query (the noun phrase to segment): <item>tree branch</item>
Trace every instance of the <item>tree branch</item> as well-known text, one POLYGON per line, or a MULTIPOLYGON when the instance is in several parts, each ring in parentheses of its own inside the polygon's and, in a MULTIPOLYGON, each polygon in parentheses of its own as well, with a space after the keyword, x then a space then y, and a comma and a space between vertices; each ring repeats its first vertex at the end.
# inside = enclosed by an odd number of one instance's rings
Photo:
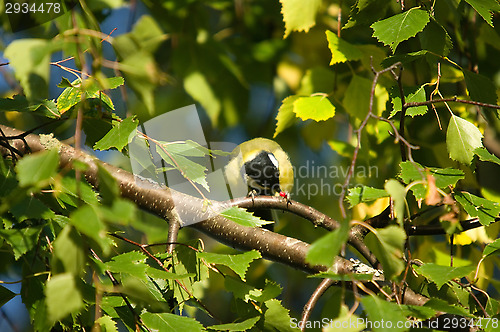
MULTIPOLYGON (((98 167, 103 167, 118 181, 121 196, 131 200, 140 207, 157 215, 167 220, 178 217, 178 215, 189 216, 204 221, 192 224, 190 226, 229 246, 242 250, 258 250, 264 257, 310 273, 316 273, 328 270, 338 274, 357 273, 353 263, 341 257, 337 257, 332 267, 314 266, 307 263, 305 258, 310 245, 302 241, 263 229, 242 226, 231 221, 218 214, 209 218, 203 200, 183 194, 171 189, 157 189, 150 182, 137 178, 132 174, 116 167, 100 161, 96 158, 82 152, 78 154, 73 148, 62 143, 59 148, 60 168, 70 167, 73 162, 77 160, 87 165, 84 175, 88 182, 97 189, 99 188, 98 177, 98 167)), ((29 153, 28 149, 34 152, 45 150, 39 136, 34 134, 30 134, 25 137, 26 144, 18 139, 10 142, 22 155, 29 153)), ((407 297, 408 304, 415 304, 422 305, 428 299, 410 291, 407 297)), ((21 134, 19 130, 4 125, 0 125, 6 136, 13 136, 21 134)), ((213 206, 216 210, 227 207, 227 203, 214 202, 213 206)), ((0 146, 0 151, 4 156, 9 154, 9 150, 0 146)), ((384 282, 379 277, 377 282, 384 282)))

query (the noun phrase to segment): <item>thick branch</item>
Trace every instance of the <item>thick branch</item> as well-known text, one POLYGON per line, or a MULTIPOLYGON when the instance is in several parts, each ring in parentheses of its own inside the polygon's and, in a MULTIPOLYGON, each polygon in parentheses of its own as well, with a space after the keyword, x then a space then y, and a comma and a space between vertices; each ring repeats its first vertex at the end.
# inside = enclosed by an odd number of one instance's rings
MULTIPOLYGON (((327 270, 327 266, 312 266, 306 262, 305 258, 309 247, 305 242, 263 229, 242 226, 227 219, 218 214, 210 216, 202 200, 175 191, 171 189, 157 189, 148 181, 137 179, 133 174, 103 162, 82 152, 78 153, 70 146, 61 144, 59 151, 61 168, 71 167, 72 162, 77 160, 86 164, 88 168, 84 174, 89 183, 98 189, 98 166, 105 168, 118 182, 122 196, 133 201, 140 207, 168 220, 177 219, 179 215, 189 215, 198 220, 204 220, 204 216, 208 216, 205 221, 189 225, 203 232, 215 239, 232 247, 243 250, 259 250, 264 257, 310 273, 315 273, 327 270)), ((8 142, 22 154, 45 150, 38 135, 30 134, 25 137, 25 141, 15 140, 8 142)), ((339 274, 355 273, 354 265, 347 260, 338 257, 330 269, 339 274)), ((408 303, 421 305, 428 300, 422 296, 411 292, 406 296, 408 303)), ((0 125, 6 136, 16 136, 21 134, 19 130, 0 125)), ((10 152, 4 147, 0 147, 0 151, 4 156, 8 156, 10 152)), ((214 203, 213 208, 217 210, 223 208, 228 205, 214 203)), ((189 224, 189 220, 183 220, 184 224, 189 224)))

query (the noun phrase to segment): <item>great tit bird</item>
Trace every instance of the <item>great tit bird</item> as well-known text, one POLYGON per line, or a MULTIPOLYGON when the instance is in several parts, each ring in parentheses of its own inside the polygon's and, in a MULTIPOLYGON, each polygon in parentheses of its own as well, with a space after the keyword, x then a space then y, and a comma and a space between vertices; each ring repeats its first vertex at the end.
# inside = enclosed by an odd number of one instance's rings
MULTIPOLYGON (((231 190, 236 197, 235 192, 242 193, 242 186, 252 195, 271 195, 280 196, 288 199, 294 183, 294 177, 292 165, 288 156, 278 143, 272 140, 263 138, 256 138, 245 142, 236 147, 231 154, 231 158, 225 170, 226 177, 231 190)), ((269 210, 265 211, 263 210, 256 214, 263 219, 271 221, 274 219, 269 210)))

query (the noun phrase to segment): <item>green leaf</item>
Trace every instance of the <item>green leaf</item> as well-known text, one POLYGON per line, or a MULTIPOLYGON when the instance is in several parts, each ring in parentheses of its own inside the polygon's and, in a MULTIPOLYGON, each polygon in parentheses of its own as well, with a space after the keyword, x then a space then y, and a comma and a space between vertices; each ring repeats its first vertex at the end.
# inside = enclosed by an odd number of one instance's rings
POLYGON ((274 222, 263 220, 255 216, 250 212, 244 209, 236 207, 231 207, 219 213, 224 217, 236 223, 244 226, 253 227, 260 227, 267 224, 271 224, 274 222))
POLYGON ((191 160, 185 157, 193 156, 193 152, 197 154, 200 152, 195 149, 190 148, 186 150, 184 149, 180 150, 177 148, 177 144, 173 144, 166 142, 160 142, 160 145, 156 145, 156 151, 168 165, 180 171, 185 178, 199 184, 209 192, 209 189, 206 177, 207 168, 203 165, 191 160))
POLYGON ((455 186, 458 181, 464 178, 464 173, 462 170, 451 168, 447 168, 425 167, 415 162, 406 161, 400 163, 401 171, 398 176, 403 180, 404 183, 408 184, 412 181, 425 180, 425 173, 428 172, 435 178, 436 182, 436 186, 439 188, 445 188, 449 186, 455 186))
POLYGON ((493 13, 500 11, 500 5, 497 0, 466 0, 466 2, 470 4, 483 18, 492 28, 493 26, 492 17, 493 13))
POLYGON ((495 84, 488 78, 484 76, 467 70, 463 70, 465 81, 470 98, 475 101, 497 105, 497 97, 495 84))
POLYGON ((245 320, 241 322, 237 323, 232 323, 216 325, 208 326, 207 329, 215 330, 220 331, 247 331, 254 327, 256 323, 260 320, 261 316, 257 316, 245 320))
POLYGON ((115 223, 119 225, 126 225, 136 219, 136 205, 132 202, 124 199, 116 198, 113 201, 111 206, 101 206, 99 211, 100 211, 102 217, 106 222, 115 223))
POLYGON ((359 25, 368 25, 383 18, 387 10, 387 8, 390 3, 385 0, 358 0, 352 8, 348 21, 342 29, 347 29, 359 25))
POLYGON ((23 157, 16 166, 20 186, 24 187, 34 185, 44 185, 44 182, 48 180, 56 174, 59 162, 59 155, 57 149, 53 149, 40 152, 23 157))
POLYGON ((436 315, 436 310, 432 309, 433 308, 423 306, 415 305, 400 305, 400 308, 405 316, 408 317, 413 317, 424 320, 428 319, 436 315))
POLYGON ((316 15, 321 5, 321 0, 312 0, 308 1, 294 0, 280 0, 282 7, 281 13, 283 14, 283 20, 285 23, 285 32, 283 38, 287 38, 292 31, 303 31, 308 32, 310 28, 314 26, 315 24, 316 15))
POLYGON ((53 254, 54 258, 52 261, 53 273, 58 273, 67 272, 75 276, 79 276, 84 273, 85 261, 85 255, 83 242, 81 237, 71 225, 66 225, 58 235, 56 239, 53 243, 53 254))
POLYGON ((152 313, 146 312, 141 315, 141 317, 145 324, 150 330, 159 331, 180 332, 189 331, 195 332, 200 331, 200 332, 205 330, 202 324, 193 318, 181 316, 176 314, 164 313, 152 313))
POLYGON ((370 202, 383 197, 388 197, 389 195, 387 191, 383 189, 374 188, 366 186, 361 186, 348 189, 349 192, 346 198, 349 203, 351 207, 361 203, 370 202))
POLYGON ((281 301, 274 299, 264 302, 267 309, 264 314, 264 327, 266 331, 298 331, 298 328, 293 328, 290 323, 291 322, 291 318, 289 314, 289 310, 282 306, 281 301))
POLYGON ((137 128, 138 122, 134 115, 133 117, 129 117, 120 122, 116 121, 113 122, 113 127, 102 139, 95 143, 94 150, 107 150, 111 148, 115 148, 120 151, 131 141, 130 134, 137 128))
POLYGON ((102 199, 101 202, 103 206, 102 208, 104 209, 108 206, 112 206, 117 200, 117 197, 119 197, 120 191, 118 183, 116 178, 112 176, 108 170, 101 165, 98 164, 98 174, 99 192, 102 199))
POLYGON ((57 87, 62 88, 74 87, 73 83, 70 82, 67 78, 63 77, 62 76, 61 81, 58 85, 57 83, 57 87))
POLYGON ((54 275, 47 283, 45 290, 46 302, 49 319, 53 322, 59 321, 67 316, 71 313, 78 313, 84 306, 82 295, 77 286, 75 277, 69 273, 54 275))
MULTIPOLYGON (((353 145, 347 142, 339 140, 328 140, 328 144, 331 148, 331 149, 337 153, 341 156, 347 158, 352 158, 355 148, 353 145)), ((348 190, 355 189, 356 188, 352 188, 348 190)))
POLYGON ((334 71, 327 67, 315 66, 314 68, 308 69, 304 75, 301 80, 299 89, 294 96, 287 97, 286 99, 294 97, 297 97, 297 95, 307 96, 312 95, 316 93, 328 93, 332 91, 332 88, 335 84, 335 75, 334 71))
POLYGON ((41 218, 48 219, 55 217, 55 212, 46 205, 36 198, 31 196, 24 196, 10 206, 10 211, 14 217, 21 221, 28 219, 37 219, 41 218))
POLYGON ((165 40, 166 36, 155 19, 148 15, 143 15, 134 25, 133 29, 130 33, 123 34, 115 38, 112 44, 120 61, 120 68, 125 77, 127 83, 134 91, 145 105, 150 114, 154 114, 155 107, 153 94, 155 87, 159 84, 162 79, 162 73, 159 69, 152 55, 165 40))
POLYGON ((349 233, 349 222, 345 221, 340 223, 340 227, 337 229, 329 233, 314 241, 309 248, 306 257, 306 262, 312 265, 324 265, 328 267, 332 266, 343 245, 346 243, 349 233))
POLYGON ((102 315, 98 320, 97 318, 96 323, 98 323, 100 327, 102 332, 118 332, 117 324, 111 317, 107 315, 102 315))
POLYGON ((113 243, 108 237, 106 227, 97 213, 95 207, 88 205, 84 205, 72 213, 70 218, 71 222, 76 228, 77 230, 93 239, 101 248, 105 253, 109 252, 113 243))
POLYGON ((495 218, 499 216, 500 210, 500 204, 471 194, 463 191, 454 195, 454 197, 462 206, 468 214, 472 217, 477 217, 482 225, 486 226, 495 221, 495 218))
POLYGON ((99 82, 102 86, 102 90, 110 90, 115 89, 120 86, 124 85, 124 78, 122 77, 108 77, 110 78, 105 78, 105 80, 99 80, 99 82))
POLYGON ((16 296, 16 294, 11 291, 3 286, 0 285, 0 307, 3 307, 3 305, 10 301, 10 300, 16 296))
POLYGON ((217 94, 214 86, 206 76, 205 74, 199 71, 192 71, 184 77, 184 87, 187 92, 197 101, 202 105, 207 112, 212 122, 215 123, 220 114, 222 110, 221 99, 217 94))
MULTIPOLYGON (((150 312, 166 312, 171 309, 163 296, 158 284, 159 281, 154 281, 144 276, 140 278, 126 274, 121 274, 121 287, 120 292, 130 297, 132 301, 140 306, 147 306, 150 312)), ((165 285, 165 281, 161 281, 161 285, 165 285)), ((167 281, 171 283, 171 280, 167 281)))
POLYGON ((273 137, 274 138, 288 127, 292 126, 294 121, 296 117, 293 111, 294 106, 294 102, 300 97, 296 95, 285 98, 282 102, 282 104, 279 109, 276 118, 277 122, 275 131, 273 137))
POLYGON ((447 56, 452 48, 453 46, 451 38, 445 28, 435 20, 431 20, 429 24, 425 28, 419 35, 420 40, 422 49, 427 50, 435 54, 442 56, 447 56))
POLYGON ((167 279, 178 280, 196 277, 196 274, 194 273, 178 274, 170 272, 163 270, 152 268, 151 266, 147 266, 146 270, 146 274, 150 277, 154 279, 166 280, 167 279))
POLYGON ((378 327, 374 324, 373 331, 405 331, 407 330, 402 323, 406 322, 407 319, 401 308, 398 304, 386 301, 374 295, 362 297, 361 302, 368 316, 368 319, 372 322, 380 322, 384 321, 384 325, 380 324, 378 327), (389 325, 391 329, 388 329, 389 325))
POLYGON ((475 317, 469 313, 465 308, 453 305, 448 304, 447 302, 441 299, 436 298, 432 298, 424 304, 424 308, 425 307, 431 308, 437 311, 444 312, 455 315, 463 316, 468 317, 475 317))
POLYGON ((57 105, 58 111, 62 114, 68 111, 72 107, 82 101, 81 94, 80 85, 81 83, 80 78, 72 82, 69 87, 65 88, 62 92, 57 99, 57 105))
POLYGON ((262 303, 274 298, 275 298, 280 294, 282 290, 279 285, 271 281, 267 280, 264 289, 260 289, 253 287, 237 278, 230 276, 226 276, 224 282, 224 286, 228 292, 230 292, 237 298, 241 299, 245 302, 254 301, 260 303, 262 303))
POLYGON ((83 202, 89 205, 95 205, 98 203, 98 199, 97 194, 91 187, 87 182, 80 181, 77 186, 77 182, 73 173, 70 173, 63 177, 61 181, 57 183, 52 185, 52 188, 57 189, 63 191, 56 197, 63 207, 65 203, 75 207, 79 206, 80 202, 84 201, 83 202))
POLYGON ((499 165, 500 165, 500 158, 497 157, 489 152, 486 148, 482 147, 478 148, 477 148, 472 152, 478 156, 481 161, 487 161, 495 163, 499 165))
POLYGON ((382 264, 386 280, 390 280, 399 275, 404 270, 405 264, 402 259, 403 248, 406 238, 406 234, 403 229, 398 226, 392 225, 378 231, 375 233, 369 233, 366 237, 365 242, 370 249, 382 264))
POLYGON ((394 53, 399 43, 415 36, 419 32, 423 30, 429 21, 429 17, 428 13, 415 7, 405 12, 398 14, 386 19, 372 24, 371 27, 374 31, 373 36, 386 45, 390 46, 393 52, 394 53))
POLYGON ((473 266, 453 267, 447 266, 443 266, 432 263, 426 263, 421 266, 415 267, 415 269, 417 272, 436 284, 439 289, 446 283, 451 280, 464 277, 470 273, 476 268, 473 266))
MULTIPOLYGON (((107 94, 101 91, 104 90, 95 79, 91 78, 84 80, 83 84, 79 78, 70 83, 70 86, 64 89, 57 99, 57 109, 62 114, 73 108, 76 105, 83 103, 86 116, 94 117, 98 117, 101 115, 102 109, 109 111, 114 110, 114 104, 107 94), (84 94, 85 100, 81 99, 84 94)), ((122 78, 116 77, 112 78, 108 78, 102 82, 109 86, 114 86, 123 81, 122 78)), ((65 83, 61 85, 68 85, 65 83)))
POLYGON ((328 46, 332 54, 332 58, 329 65, 333 65, 337 63, 341 63, 346 61, 350 61, 359 60, 363 57, 363 53, 355 46, 340 38, 334 33, 328 30, 327 29, 326 34, 328 42, 328 46))
POLYGON ((385 183, 384 188, 391 197, 394 202, 394 208, 398 222, 401 226, 403 224, 405 208, 406 194, 406 190, 404 186, 395 179, 390 179, 385 183))
POLYGON ((43 99, 29 102, 25 96, 18 95, 14 95, 13 98, 0 98, 0 110, 3 111, 31 112, 48 118, 54 118, 52 119, 60 118, 60 114, 57 108, 56 103, 52 100, 43 99))
POLYGON ((15 40, 5 48, 4 56, 9 59, 10 66, 14 67, 15 76, 20 82, 28 99, 31 100, 38 100, 46 98, 48 94, 49 70, 51 54, 57 47, 50 40, 44 39, 36 39, 24 38, 15 40))
POLYGON ((227 254, 221 254, 202 252, 198 253, 198 257, 205 260, 208 264, 215 264, 222 265, 226 266, 232 270, 245 282, 245 274, 248 269, 251 262, 262 257, 260 253, 254 250, 240 254, 231 255, 227 254))
POLYGON ((484 248, 483 253, 483 257, 490 256, 488 255, 496 254, 500 249, 500 239, 496 239, 494 242, 490 243, 484 248))
POLYGON ((349 114, 358 119, 363 120, 366 116, 369 110, 370 97, 372 86, 372 81, 363 77, 354 74, 345 92, 344 97, 342 102, 344 107, 349 114))
POLYGON ((425 50, 422 50, 414 52, 399 54, 399 53, 395 55, 385 58, 381 63, 382 67, 385 68, 389 67, 397 62, 401 62, 404 66, 411 64, 411 63, 424 57, 425 56, 429 56, 433 55, 428 52, 430 51, 425 50))
MULTIPOLYGON (((404 88, 405 100, 406 103, 415 102, 423 102, 427 100, 425 89, 425 85, 419 86, 421 87, 404 88)), ((402 106, 400 94, 398 86, 392 86, 391 93, 393 108, 390 115, 390 118, 394 116, 398 112, 402 111, 402 106)), ((426 114, 428 109, 424 104, 423 106, 411 107, 406 109, 406 115, 413 117, 426 114)))
POLYGON ((146 256, 139 252, 135 251, 131 251, 126 253, 118 255, 113 257, 112 260, 106 263, 106 266, 108 270, 114 273, 127 273, 140 279, 147 279, 146 271, 148 266, 146 264, 146 256))
POLYGON ((14 253, 14 258, 17 260, 23 255, 30 250, 34 248, 38 241, 43 226, 31 226, 23 228, 0 229, 0 236, 4 239, 6 243, 10 245, 14 253))
MULTIPOLYGON (((465 177, 464 172, 458 169, 450 168, 445 168, 425 167, 415 162, 406 161, 400 163, 401 171, 398 176, 402 179, 405 184, 409 184, 413 181, 423 181, 427 182, 427 174, 433 175, 436 187, 443 189, 449 186, 455 186, 457 182, 465 177)), ((411 189, 417 199, 422 199, 426 197, 427 191, 427 185, 419 183, 411 186, 411 189)))
POLYGON ((300 97, 296 99, 293 103, 293 110, 296 115, 304 121, 310 119, 317 121, 323 121, 333 117, 335 114, 335 107, 330 101, 327 96, 311 96, 309 97, 300 97))
POLYGON ((469 121, 454 115, 452 115, 448 125, 446 141, 449 154, 452 159, 463 163, 469 165, 473 158, 474 152, 473 154, 474 149, 478 148, 483 146, 482 141, 483 136, 477 127, 469 121))

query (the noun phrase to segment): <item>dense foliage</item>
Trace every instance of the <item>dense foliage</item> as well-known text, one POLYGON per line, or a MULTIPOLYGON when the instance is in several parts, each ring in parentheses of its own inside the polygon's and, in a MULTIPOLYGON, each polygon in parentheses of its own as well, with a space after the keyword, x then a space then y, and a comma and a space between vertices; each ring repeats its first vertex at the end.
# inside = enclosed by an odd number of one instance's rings
MULTIPOLYGON (((232 331, 286 331, 300 328, 404 331, 416 326, 498 330, 500 317, 498 268, 500 196, 500 107, 497 102, 500 91, 500 5, 497 0, 390 1, 382 0, 335 1, 297 0, 86 1, 57 3, 58 7, 15 6, 12 1, 1 1, 2 45, 0 116, 0 301, 4 317, 10 300, 20 295, 28 312, 32 330, 175 331, 227 330, 232 331), (213 187, 201 158, 218 161, 228 156, 214 144, 208 147, 195 140, 195 125, 174 142, 147 134, 146 127, 161 123, 163 132, 184 128, 182 122, 158 120, 176 109, 196 103, 205 142, 239 142, 258 136, 274 138, 288 151, 295 168, 295 187, 289 203, 280 198, 244 200, 216 215, 206 215, 217 205, 204 195, 213 187), (199 198, 201 203, 194 213, 200 223, 186 222, 176 211, 166 188, 145 189, 129 176, 135 162, 148 172, 146 177, 160 182, 164 174, 176 174, 193 188, 196 198, 182 196, 182 203, 193 208, 199 198), (249 206, 282 208, 274 233, 259 230, 262 222, 241 208, 249 206), (135 138, 146 142, 148 155, 135 154, 131 144, 135 138), (177 233, 178 221, 190 225, 177 233)), ((0 329, 14 327, 13 318, 1 322, 0 329)))

